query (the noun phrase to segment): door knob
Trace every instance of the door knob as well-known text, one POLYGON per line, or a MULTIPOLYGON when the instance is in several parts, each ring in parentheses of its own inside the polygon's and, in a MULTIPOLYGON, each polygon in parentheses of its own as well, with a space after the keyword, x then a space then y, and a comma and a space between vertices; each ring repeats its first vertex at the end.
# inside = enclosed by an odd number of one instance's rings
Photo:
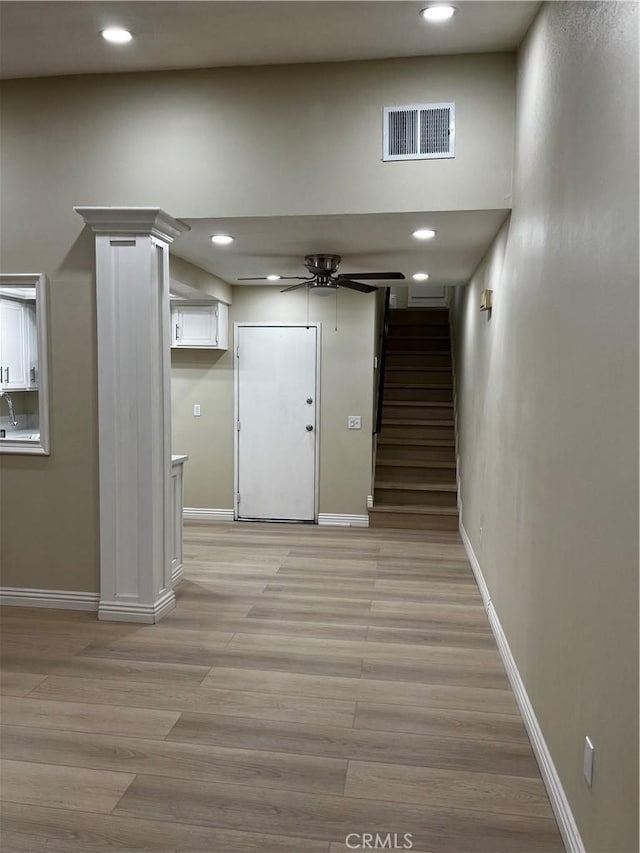
POLYGON ((306 400, 307 405, 308 404, 312 404, 313 403, 313 399, 310 397, 309 396, 306 400))
POLYGON ((309 432, 313 431, 313 425, 309 424, 306 425, 306 430, 309 432))

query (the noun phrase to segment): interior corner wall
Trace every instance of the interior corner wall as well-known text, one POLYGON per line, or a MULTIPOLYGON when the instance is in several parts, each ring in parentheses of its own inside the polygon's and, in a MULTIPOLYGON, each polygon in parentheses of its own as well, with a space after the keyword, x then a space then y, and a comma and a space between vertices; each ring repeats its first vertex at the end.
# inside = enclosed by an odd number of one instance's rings
POLYGON ((457 288, 453 299, 462 509, 462 520, 486 579, 489 590, 588 851, 595 853, 636 853, 638 846, 638 7, 635 3, 545 3, 521 50, 518 73, 516 155, 513 214, 467 288, 457 288), (582 778, 584 736, 589 736, 596 748, 592 788, 582 778), (479 312, 481 289, 493 289, 492 315, 479 312))
POLYGON ((371 484, 374 331, 376 302, 374 296, 340 290, 338 294, 338 328, 336 332, 336 305, 334 297, 318 297, 303 290, 283 294, 278 286, 235 286, 229 314, 230 346, 229 351, 172 349, 172 452, 189 454, 184 473, 185 507, 211 509, 232 509, 234 482, 234 384, 233 323, 240 322, 306 323, 309 297, 309 322, 321 322, 319 512, 333 514, 366 515, 366 500, 371 484), (349 414, 362 416, 362 428, 356 431, 346 429, 349 414), (201 416, 193 417, 193 403, 201 404, 201 416))

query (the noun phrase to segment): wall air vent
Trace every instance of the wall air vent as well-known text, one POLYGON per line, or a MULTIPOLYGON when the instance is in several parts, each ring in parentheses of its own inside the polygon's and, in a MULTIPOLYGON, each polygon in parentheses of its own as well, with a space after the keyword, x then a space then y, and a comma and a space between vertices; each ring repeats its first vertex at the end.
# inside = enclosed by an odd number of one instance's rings
POLYGON ((384 107, 383 152, 383 161, 454 158, 455 124, 455 103, 438 103, 388 107, 384 107))

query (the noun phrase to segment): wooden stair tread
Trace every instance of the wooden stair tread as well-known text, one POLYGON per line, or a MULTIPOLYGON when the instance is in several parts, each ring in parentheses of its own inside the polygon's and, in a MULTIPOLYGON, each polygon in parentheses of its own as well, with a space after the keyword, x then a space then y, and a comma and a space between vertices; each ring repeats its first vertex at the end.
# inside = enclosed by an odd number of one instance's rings
POLYGON ((452 461, 434 460, 410 459, 402 457, 393 457, 389 458, 376 458, 376 466, 387 467, 424 468, 447 468, 456 469, 456 463, 452 461))
POLYGON ((374 503, 374 507, 368 512, 396 513, 400 513, 416 515, 443 515, 458 516, 458 507, 420 505, 406 505, 398 504, 394 505, 388 504, 378 504, 374 503))
POLYGON ((453 402, 449 401, 435 401, 393 400, 386 401, 385 399, 384 404, 385 407, 404 407, 411 406, 428 408, 441 407, 453 408, 453 402))
POLYGON ((394 349, 387 351, 387 355, 421 356, 450 357, 451 353, 450 350, 435 351, 431 350, 411 350, 394 349))
POLYGON ((454 420, 428 420, 405 418, 397 419, 393 418, 391 419, 387 418, 382 421, 382 425, 395 426, 424 426, 447 427, 454 427, 454 420))
POLYGON ((387 365, 385 369, 387 371, 410 372, 444 372, 450 374, 451 372, 451 367, 426 367, 422 365, 413 366, 399 365, 387 365))
POLYGON ((453 447, 455 443, 453 439, 428 439, 400 437, 385 437, 381 434, 378 439, 378 444, 389 445, 414 446, 453 447))
POLYGON ((453 385, 426 383, 385 383, 384 387, 386 391, 387 388, 409 390, 452 390, 453 385))
POLYGON ((419 483, 415 482, 381 481, 375 483, 375 489, 388 489, 414 491, 446 491, 455 492, 457 488, 456 482, 423 482, 419 483))

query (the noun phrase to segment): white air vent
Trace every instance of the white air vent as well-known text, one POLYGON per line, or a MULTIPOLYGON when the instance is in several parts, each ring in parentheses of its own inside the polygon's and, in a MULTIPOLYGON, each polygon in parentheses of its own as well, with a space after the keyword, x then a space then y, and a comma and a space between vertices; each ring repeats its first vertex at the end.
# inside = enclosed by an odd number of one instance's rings
POLYGON ((383 161, 447 158, 454 158, 455 120, 455 103, 438 103, 388 107, 384 107, 384 134, 383 161))

